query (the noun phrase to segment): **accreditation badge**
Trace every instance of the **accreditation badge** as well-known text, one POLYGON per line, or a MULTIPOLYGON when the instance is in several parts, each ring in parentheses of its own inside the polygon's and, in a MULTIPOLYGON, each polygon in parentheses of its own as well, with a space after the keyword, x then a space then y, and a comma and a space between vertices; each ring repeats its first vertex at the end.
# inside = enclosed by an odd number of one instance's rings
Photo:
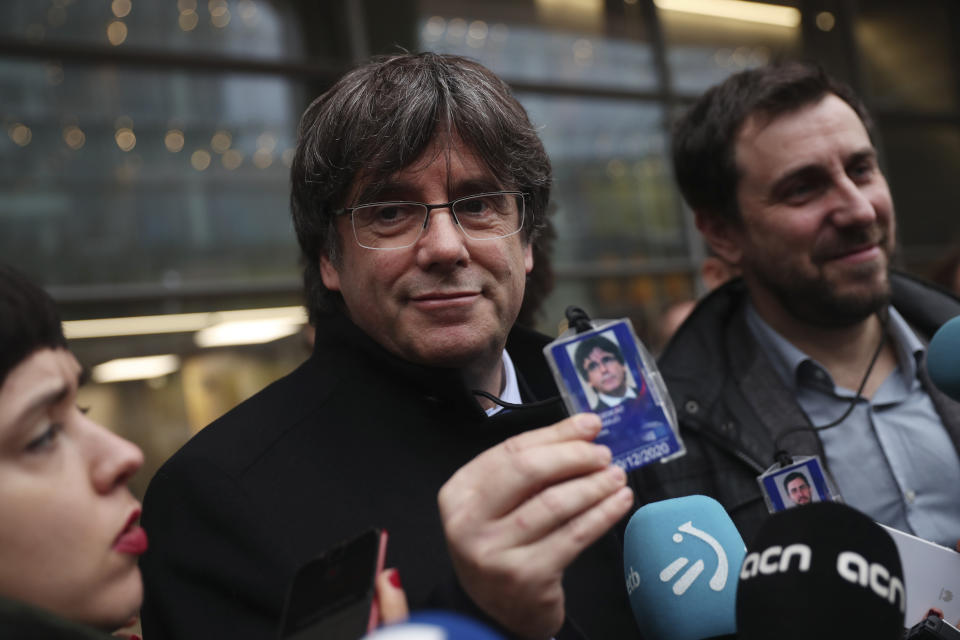
POLYGON ((571 328, 543 349, 567 408, 571 414, 590 411, 599 414, 603 427, 595 441, 612 449, 614 463, 628 471, 656 461, 665 462, 684 455, 686 451, 678 432, 676 412, 653 358, 636 336, 629 318, 610 321, 589 321, 590 330, 576 331, 571 328))
POLYGON ((806 456, 796 457, 784 456, 784 460, 778 461, 757 478, 768 510, 772 513, 816 502, 827 501, 844 502, 832 478, 821 462, 819 456, 806 456))

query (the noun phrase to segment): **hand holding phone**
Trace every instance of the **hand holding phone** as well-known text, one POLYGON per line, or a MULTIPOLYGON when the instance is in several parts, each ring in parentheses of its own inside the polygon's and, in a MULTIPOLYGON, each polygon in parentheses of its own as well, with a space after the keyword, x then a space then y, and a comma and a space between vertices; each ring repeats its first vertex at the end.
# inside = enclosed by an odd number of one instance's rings
POLYGON ((375 596, 375 580, 383 568, 386 550, 387 532, 379 529, 370 529, 303 565, 296 573, 288 591, 281 620, 280 640, 356 640, 376 627, 379 617, 375 596))

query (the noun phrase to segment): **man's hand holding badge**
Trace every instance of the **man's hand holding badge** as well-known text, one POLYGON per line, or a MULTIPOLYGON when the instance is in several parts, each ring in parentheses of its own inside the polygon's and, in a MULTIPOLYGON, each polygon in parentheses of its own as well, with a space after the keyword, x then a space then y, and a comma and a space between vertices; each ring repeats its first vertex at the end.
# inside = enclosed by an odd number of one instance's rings
POLYGON ((686 452, 677 433, 674 411, 651 358, 635 337, 628 320, 593 325, 581 315, 579 325, 583 332, 569 331, 544 349, 572 417, 553 425, 516 436, 484 452, 462 468, 441 488, 438 500, 449 549, 459 580, 470 597, 487 613, 513 632, 527 638, 550 638, 558 632, 565 619, 563 573, 574 559, 629 512, 633 505, 633 493, 626 485, 626 471, 651 462, 669 460, 686 452))

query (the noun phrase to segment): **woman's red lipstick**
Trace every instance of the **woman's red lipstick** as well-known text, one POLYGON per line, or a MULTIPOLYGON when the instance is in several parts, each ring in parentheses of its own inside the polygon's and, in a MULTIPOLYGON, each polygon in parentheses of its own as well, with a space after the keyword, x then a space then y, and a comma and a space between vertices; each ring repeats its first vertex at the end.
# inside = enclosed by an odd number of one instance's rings
POLYGON ((136 522, 140 515, 140 510, 136 509, 129 517, 127 523, 116 539, 113 545, 113 549, 121 553, 127 553, 135 555, 139 555, 145 552, 148 547, 148 541, 146 533, 143 528, 136 524, 136 522))

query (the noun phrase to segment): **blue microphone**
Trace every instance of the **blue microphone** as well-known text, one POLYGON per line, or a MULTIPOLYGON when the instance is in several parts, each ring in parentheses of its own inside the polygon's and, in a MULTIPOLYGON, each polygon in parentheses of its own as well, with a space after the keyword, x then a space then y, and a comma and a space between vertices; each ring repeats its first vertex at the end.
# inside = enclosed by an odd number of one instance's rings
POLYGON ((408 620, 401 623, 386 625, 365 636, 362 640, 504 640, 502 636, 480 623, 462 615, 447 611, 435 610, 413 612, 408 620))
POLYGON ((938 329, 931 340, 927 352, 927 367, 931 380, 939 390, 954 400, 960 401, 960 344, 960 315, 950 320, 938 329))
POLYGON ((724 509, 716 500, 702 495, 693 495, 648 504, 637 510, 627 525, 624 544, 624 565, 626 585, 632 610, 642 635, 649 640, 700 640, 736 633, 735 611, 737 580, 746 549, 743 539, 724 509))

